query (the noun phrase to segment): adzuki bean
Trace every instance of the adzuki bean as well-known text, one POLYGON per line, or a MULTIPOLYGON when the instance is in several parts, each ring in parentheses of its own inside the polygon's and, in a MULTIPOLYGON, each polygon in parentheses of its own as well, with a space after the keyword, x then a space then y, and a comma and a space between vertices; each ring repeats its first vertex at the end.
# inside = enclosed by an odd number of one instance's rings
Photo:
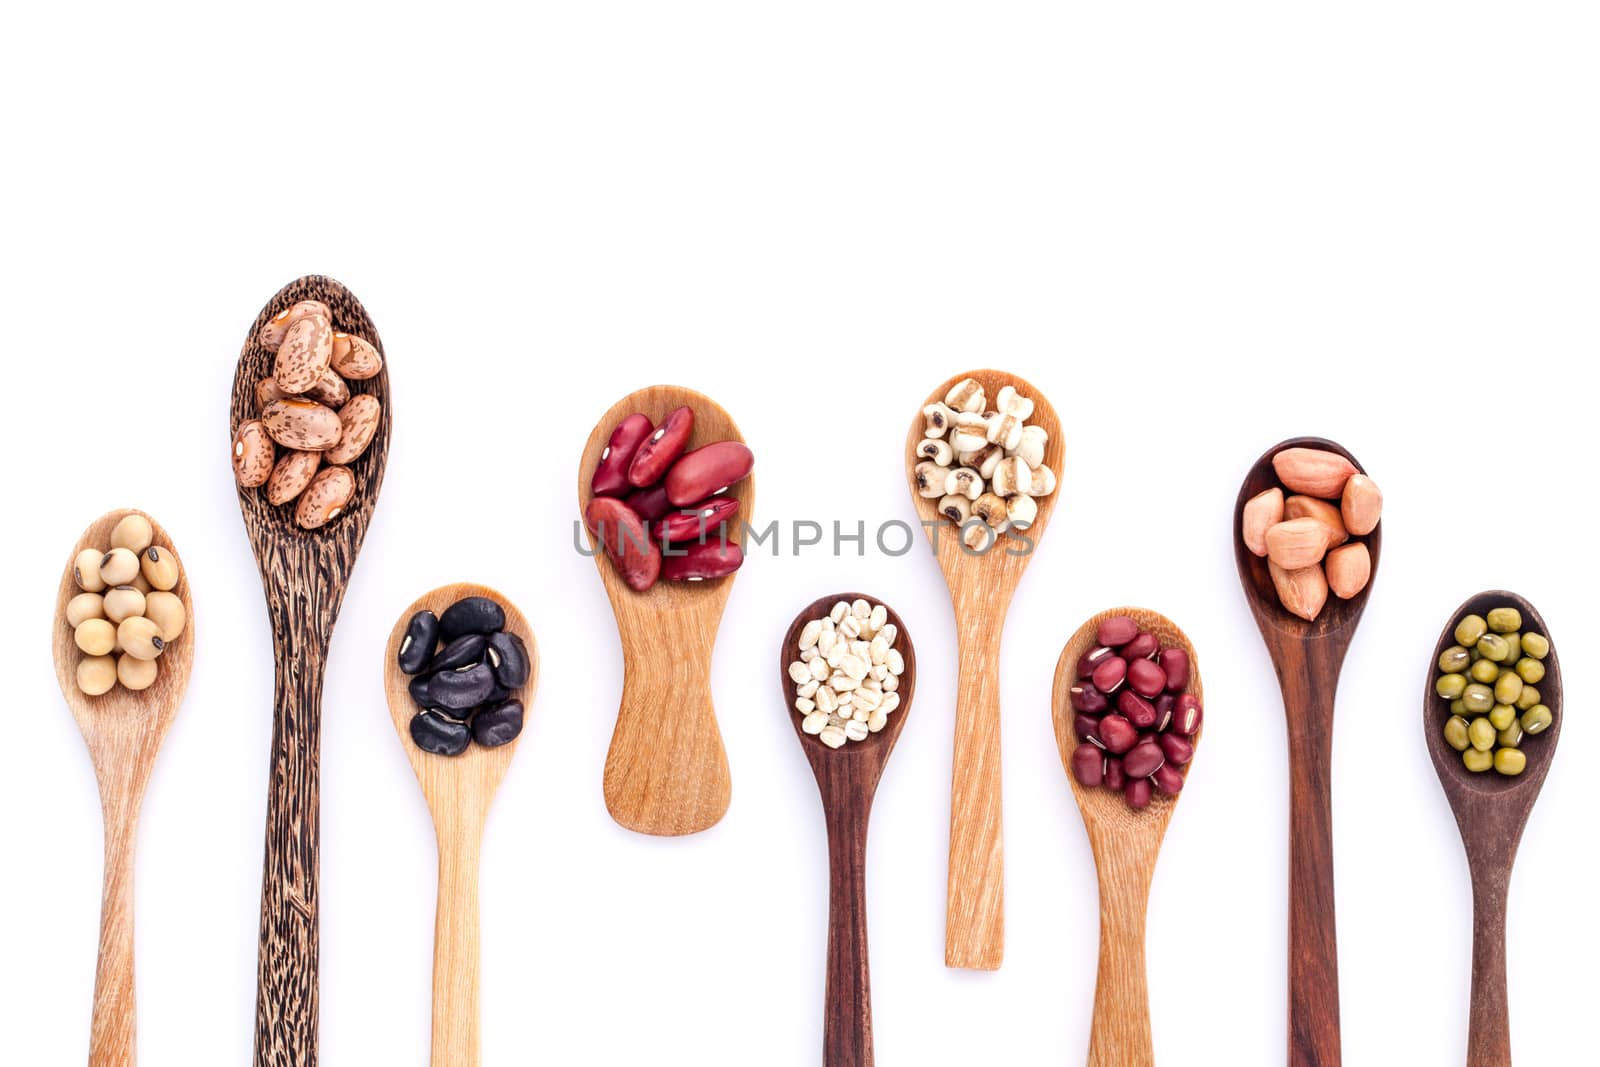
POLYGON ((1104 781, 1105 765, 1105 756, 1101 750, 1091 745, 1080 745, 1074 752, 1071 760, 1073 773, 1081 785, 1091 788, 1101 785, 1104 781))

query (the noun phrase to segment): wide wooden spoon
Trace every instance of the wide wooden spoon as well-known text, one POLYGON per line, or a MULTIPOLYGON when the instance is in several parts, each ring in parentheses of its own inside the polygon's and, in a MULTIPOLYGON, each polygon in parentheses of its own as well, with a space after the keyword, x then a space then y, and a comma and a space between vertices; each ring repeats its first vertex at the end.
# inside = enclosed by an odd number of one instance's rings
POLYGON ((841 593, 818 599, 797 615, 787 632, 780 650, 779 671, 785 708, 818 782, 829 841, 830 897, 827 974, 824 998, 824 1067, 869 1067, 874 1062, 865 891, 866 843, 871 806, 886 762, 905 723, 915 690, 916 660, 912 639, 900 616, 881 600, 859 593, 841 593), (835 750, 801 729, 803 717, 795 709, 798 688, 787 669, 798 656, 800 633, 809 621, 826 615, 837 602, 853 603, 857 598, 883 605, 899 634, 895 644, 906 664, 897 689, 901 702, 879 732, 835 750))
POLYGON ((425 609, 440 615, 453 604, 467 597, 484 596, 503 606, 506 616, 505 631, 521 638, 530 654, 529 681, 513 693, 529 714, 538 680, 538 649, 530 625, 510 600, 487 586, 455 583, 435 590, 414 601, 398 619, 385 649, 384 682, 390 712, 404 749, 420 783, 435 826, 439 859, 433 980, 432 1067, 475 1067, 480 1063, 479 960, 479 872, 482 836, 489 808, 522 737, 492 749, 474 743, 459 757, 438 756, 419 749, 412 739, 409 725, 419 709, 409 693, 410 678, 398 666, 398 655, 410 618, 425 609))
POLYGON ((1331 819, 1331 761, 1335 700, 1341 667, 1377 576, 1382 538, 1382 522, 1365 539, 1371 559, 1371 580, 1357 596, 1347 601, 1331 595, 1318 618, 1309 622, 1289 613, 1279 602, 1264 559, 1252 554, 1241 538, 1243 506, 1255 495, 1279 484, 1271 459, 1287 447, 1309 447, 1339 453, 1362 471, 1359 461, 1340 445, 1322 438, 1304 437, 1284 441, 1270 448, 1250 469, 1241 487, 1232 521, 1236 563, 1245 595, 1273 662, 1282 691, 1287 723, 1290 782, 1290 815, 1288 1063, 1293 1067, 1333 1067, 1341 1058, 1331 819))
POLYGON ((1449 715, 1449 703, 1435 693, 1436 663, 1445 649, 1453 645, 1456 623, 1466 614, 1486 615, 1492 607, 1515 606, 1523 616, 1523 631, 1551 637, 1539 612, 1522 596, 1503 590, 1489 590, 1470 598, 1453 613, 1442 632, 1430 664, 1423 699, 1423 726, 1426 742, 1442 786, 1460 828, 1473 884, 1473 957, 1467 1063, 1472 1067, 1510 1067, 1511 1055, 1506 969, 1506 925, 1508 890, 1520 838, 1550 768, 1562 727, 1562 677, 1553 639, 1544 662, 1546 674, 1537 686, 1542 702, 1553 712, 1553 723, 1541 734, 1525 737, 1521 747, 1528 760, 1522 775, 1508 778, 1496 772, 1474 773, 1466 769, 1460 755, 1443 738, 1443 726, 1449 715))
MULTIPOLYGON (((294 522, 293 504, 277 507, 268 504, 264 489, 237 488, 245 528, 260 570, 273 636, 276 681, 261 911, 255 1056, 256 1067, 313 1067, 317 1063, 319 778, 321 699, 330 637, 384 477, 391 429, 387 357, 383 371, 370 380, 350 383, 351 394, 374 394, 382 404, 379 426, 365 453, 350 464, 357 488, 344 513, 321 529, 306 532, 294 522)), ((231 401, 230 436, 241 422, 258 416, 255 384, 273 373, 274 356, 257 341, 262 327, 278 312, 301 300, 317 299, 331 307, 334 330, 357 334, 383 353, 383 345, 365 309, 345 287, 330 278, 309 275, 287 285, 270 300, 251 325, 238 360, 231 401)))
MULTIPOLYGON (((624 680, 617 720, 604 771, 603 788, 607 809, 620 825, 641 833, 669 836, 697 833, 716 824, 725 813, 731 798, 731 779, 710 690, 710 668, 717 632, 736 574, 715 581, 693 582, 661 581, 643 593, 631 590, 604 555, 593 535, 585 532, 618 626, 624 662, 624 680)), ((711 398, 683 387, 662 385, 641 389, 621 399, 600 418, 588 440, 578 468, 579 521, 592 499, 592 477, 616 424, 632 413, 643 413, 657 426, 671 410, 687 405, 696 413, 688 449, 722 440, 745 440, 730 415, 711 398)), ((741 508, 728 522, 731 540, 737 540, 752 518, 755 486, 753 474, 733 489, 741 508)))
POLYGON ((1004 865, 1003 861, 999 652, 1010 600, 1049 522, 1060 493, 1064 448, 1059 421, 1051 404, 1036 387, 1016 375, 996 370, 975 370, 956 375, 932 391, 918 408, 906 440, 905 463, 913 504, 928 535, 950 591, 955 614, 959 657, 954 748, 947 910, 946 966, 993 970, 1001 965, 1004 947, 1004 865), (915 483, 916 447, 924 438, 923 406, 943 400, 953 386, 967 378, 977 379, 991 400, 1008 383, 1036 404, 1028 423, 1044 428, 1048 435, 1045 463, 1058 477, 1057 493, 1038 500, 1038 514, 1023 543, 1014 536, 1002 536, 989 552, 975 555, 962 544, 959 529, 937 512, 937 499, 921 498, 915 483))
MULTIPOLYGON (((77 665, 84 658, 65 619, 66 605, 81 591, 75 580, 73 560, 85 549, 107 550, 113 529, 125 516, 143 513, 123 508, 102 516, 87 529, 71 553, 60 584, 52 622, 53 659, 60 688, 89 749, 99 789, 104 821, 103 895, 89 1055, 89 1067, 128 1067, 136 1062, 134 938, 134 859, 138 816, 157 753, 176 716, 190 678, 196 629, 189 583, 185 574, 175 589, 188 617, 184 633, 160 655, 158 680, 144 691, 130 691, 119 685, 99 696, 88 696, 79 689, 76 678, 77 665)), ((166 531, 150 516, 154 543, 182 560, 166 531)))
POLYGON ((1061 758, 1088 834, 1097 869, 1100 905, 1100 942, 1098 975, 1088 1057, 1089 1067, 1135 1067, 1154 1063, 1145 956, 1146 919, 1154 867, 1178 798, 1155 790, 1148 806, 1139 811, 1129 807, 1120 791, 1082 786, 1072 771, 1072 756, 1078 745, 1070 693, 1081 657, 1096 644, 1098 625, 1109 617, 1128 616, 1159 639, 1162 647, 1182 647, 1190 654, 1190 682, 1186 691, 1204 700, 1198 661, 1192 642, 1173 622, 1156 612, 1137 608, 1117 608, 1092 617, 1068 641, 1057 664, 1052 697, 1053 721, 1061 758))

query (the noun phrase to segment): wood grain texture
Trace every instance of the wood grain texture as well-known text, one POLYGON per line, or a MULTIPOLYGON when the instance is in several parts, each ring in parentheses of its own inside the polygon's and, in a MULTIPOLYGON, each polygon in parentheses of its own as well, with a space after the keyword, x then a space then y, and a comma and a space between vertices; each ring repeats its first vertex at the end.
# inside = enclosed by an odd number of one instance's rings
POLYGON ((1478 774, 1466 770, 1460 755, 1443 739, 1443 727, 1450 714, 1449 703, 1434 691, 1439 656, 1454 643, 1455 624, 1468 613, 1486 614, 1492 607, 1515 606, 1523 615, 1523 631, 1552 637, 1541 615, 1525 597, 1503 590, 1488 590, 1469 598, 1448 619, 1433 652, 1424 686, 1422 724, 1429 753, 1459 827, 1469 865, 1473 890, 1473 956, 1467 1062, 1470 1067, 1508 1067, 1512 1063, 1506 973, 1506 921, 1508 890, 1520 839, 1553 761, 1563 722, 1563 691, 1561 670, 1553 638, 1545 663, 1546 674, 1537 686, 1542 701, 1554 714, 1552 725, 1541 734, 1525 737, 1521 746, 1527 757, 1525 773, 1512 779, 1491 771, 1478 774))
POLYGON ((874 1063, 865 881, 867 831, 873 800, 885 766, 908 716, 915 691, 916 669, 915 647, 903 619, 883 599, 848 591, 817 599, 795 617, 780 648, 779 672, 784 708, 817 781, 828 833, 830 901, 826 982, 824 993, 824 1067, 870 1067, 874 1063), (883 605, 899 634, 895 646, 906 661, 899 688, 900 704, 881 731, 834 751, 801 729, 802 718, 794 708, 798 690, 787 668, 797 657, 800 632, 810 620, 827 614, 835 603, 858 599, 883 605))
MULTIPOLYGON (((86 742, 97 780, 104 822, 104 859, 101 922, 88 1060, 90 1067, 131 1067, 136 1061, 136 1025, 134 927, 135 849, 137 825, 143 797, 160 747, 175 719, 191 675, 196 626, 189 581, 185 572, 175 589, 189 618, 184 632, 160 657, 157 682, 137 693, 118 686, 100 696, 87 696, 77 687, 76 666, 84 658, 65 619, 66 604, 80 592, 73 575, 76 554, 87 548, 108 549, 113 528, 127 515, 145 513, 121 508, 103 516, 88 527, 67 558, 51 622, 54 666, 61 691, 86 742)), ((168 550, 182 564, 183 558, 162 526, 146 514, 153 528, 153 543, 168 550)))
POLYGON ((1365 474, 1358 460, 1342 446, 1323 438, 1305 437, 1283 441, 1263 453, 1244 479, 1232 518, 1236 563, 1245 595, 1278 674, 1286 716, 1291 795, 1290 817, 1288 1061, 1292 1067, 1330 1067, 1340 1062, 1341 1053, 1331 817, 1331 763, 1334 709, 1341 667, 1379 571, 1383 523, 1365 538, 1371 560, 1371 581, 1354 599, 1343 600, 1331 595, 1318 619, 1309 622, 1287 612, 1279 603, 1264 559, 1254 556, 1244 545, 1240 534, 1244 504, 1253 496, 1279 484, 1270 461, 1280 451, 1293 447, 1319 448, 1343 455, 1365 474))
POLYGON ((398 619, 385 648, 383 672, 387 703, 402 745, 421 786, 435 826, 439 861, 433 980, 432 1067, 476 1067, 481 1061, 479 994, 480 923, 479 864, 482 837, 488 811, 522 738, 491 749, 475 743, 459 757, 446 757, 423 752, 411 739, 409 724, 419 709, 409 694, 410 677, 398 667, 398 654, 410 618, 424 608, 440 615, 455 602, 474 595, 490 598, 506 609, 506 631, 522 638, 530 658, 530 680, 511 695, 524 705, 524 733, 538 683, 539 660, 536 639, 525 617, 508 598, 487 586, 458 583, 436 589, 413 602, 398 619))
MULTIPOLYGON (((1071 756, 1078 746, 1070 695, 1080 658, 1096 644, 1100 622, 1122 614, 1136 619, 1141 629, 1157 635, 1163 647, 1182 647, 1190 653, 1191 677, 1187 691, 1204 701, 1198 654, 1186 634, 1167 617, 1145 609, 1126 607, 1101 612, 1084 623, 1066 645, 1057 664, 1052 695, 1052 718, 1062 762, 1085 825, 1096 862, 1100 904, 1099 963, 1088 1059, 1089 1067, 1147 1067, 1155 1062, 1145 959, 1145 932, 1150 890, 1159 851, 1179 797, 1155 791, 1148 806, 1140 811, 1130 808, 1119 791, 1083 787, 1071 770, 1071 756)), ((1195 736, 1196 756, 1185 769, 1186 782, 1199 755, 1203 730, 1195 736)))
MULTIPOLYGON (((697 833, 715 825, 726 812, 731 796, 731 779, 710 690, 710 664, 720 622, 737 573, 718 580, 693 583, 662 581, 643 593, 628 588, 587 530, 583 534, 611 603, 618 628, 624 663, 624 682, 617 719, 605 767, 603 787, 607 809, 620 825, 641 833, 669 836, 697 833)), ((696 412, 689 450, 720 440, 745 440, 730 415, 708 396, 681 387, 661 385, 641 389, 621 399, 599 419, 587 442, 578 469, 579 528, 592 495, 591 480, 615 425, 631 413, 643 413, 657 426, 671 410, 687 404, 696 412)), ((741 504, 728 530, 737 532, 752 520, 755 486, 753 473, 731 491, 741 504)))
POLYGON ((304 531, 293 521, 293 505, 272 507, 261 490, 235 487, 245 528, 260 571, 273 635, 276 680, 264 860, 255 1052, 256 1067, 312 1067, 317 1062, 319 775, 321 697, 332 630, 382 484, 392 424, 387 357, 374 324, 356 298, 336 280, 309 275, 287 285, 270 300, 251 325, 238 360, 231 401, 229 440, 240 422, 257 416, 254 385, 272 374, 273 358, 256 340, 262 327, 274 314, 300 300, 317 299, 331 307, 334 329, 362 336, 385 357, 384 369, 371 380, 349 383, 352 395, 372 394, 383 403, 379 425, 366 452, 350 464, 357 490, 344 514, 320 530, 304 531))
POLYGON ((904 457, 911 497, 949 587, 955 614, 959 660, 952 784, 952 800, 947 909, 946 966, 993 970, 1002 964, 1004 945, 1004 864, 1003 859, 999 651, 1010 601, 1033 554, 1009 534, 985 555, 973 555, 961 542, 958 528, 937 513, 937 500, 921 498, 915 486, 916 446, 923 438, 923 406, 943 399, 954 385, 967 377, 978 379, 991 399, 1007 383, 1036 403, 1029 422, 1048 431, 1045 463, 1058 477, 1057 493, 1038 500, 1038 518, 1026 535, 1035 547, 1041 541, 1062 490, 1064 449, 1059 420, 1047 398, 1030 383, 1016 375, 996 370, 974 370, 953 376, 919 403, 908 435, 904 457))

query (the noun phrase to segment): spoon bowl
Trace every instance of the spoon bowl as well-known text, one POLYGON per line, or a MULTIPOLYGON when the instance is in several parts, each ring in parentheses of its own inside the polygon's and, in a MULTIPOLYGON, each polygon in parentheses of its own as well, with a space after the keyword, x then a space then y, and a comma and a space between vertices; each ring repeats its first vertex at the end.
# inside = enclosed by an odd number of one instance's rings
MULTIPOLYGON (((716 824, 724 815, 731 799, 731 779, 708 681, 717 631, 737 573, 709 582, 660 581, 642 593, 629 588, 590 532, 584 531, 617 623, 624 662, 624 680, 618 715, 605 766, 603 788, 607 809, 618 824, 640 833, 670 836, 698 833, 716 824)), ((643 413, 657 426, 671 410, 688 405, 696 413, 688 451, 719 440, 745 441, 732 417, 709 396, 681 387, 662 385, 639 390, 619 400, 599 419, 586 444, 578 470, 579 525, 593 497, 591 481, 615 425, 630 414, 643 413)), ((734 534, 747 528, 753 513, 755 482, 751 473, 733 491, 741 506, 726 522, 734 534)))
POLYGON ((928 395, 912 420, 904 455, 912 503, 933 545, 935 556, 949 588, 955 615, 960 662, 957 687, 947 908, 946 966, 991 970, 1001 966, 1004 948, 1004 865, 1003 860, 999 651, 1010 600, 1051 518, 1062 489, 1064 444, 1056 411, 1040 390, 1019 376, 998 370, 974 370, 953 376, 928 395), (937 500, 921 497, 915 484, 916 446, 924 439, 922 407, 943 400, 952 387, 967 378, 976 379, 991 398, 1008 383, 1036 403, 1028 424, 1042 427, 1048 436, 1044 462, 1058 477, 1057 492, 1038 500, 1037 518, 1027 532, 1027 546, 1005 534, 983 555, 971 553, 961 542, 958 528, 938 513, 937 500))
POLYGON ((371 394, 381 401, 380 422, 366 451, 350 464, 356 489, 343 514, 319 530, 307 531, 295 524, 292 505, 270 506, 262 489, 236 487, 243 521, 261 576, 274 641, 275 689, 260 930, 255 1061, 258 1067, 301 1067, 316 1064, 318 1008, 318 878, 321 697, 331 634, 383 481, 392 424, 387 356, 375 327, 359 301, 340 283, 322 276, 306 276, 287 285, 266 304, 250 328, 238 360, 231 399, 230 436, 241 422, 257 416, 255 384, 273 374, 274 356, 259 343, 260 330, 275 314, 302 300, 320 300, 331 308, 334 329, 364 337, 384 358, 384 368, 370 380, 349 382, 351 395, 371 394))
POLYGON ((1279 677, 1286 715, 1291 790, 1289 912, 1289 1064, 1293 1067, 1332 1067, 1340 1062, 1341 1052, 1331 825, 1331 764, 1333 717, 1339 672, 1379 571, 1383 523, 1364 537, 1371 559, 1371 576, 1365 588, 1349 601, 1331 595, 1318 618, 1310 622, 1290 613, 1279 602, 1265 561, 1249 551, 1241 537, 1243 510, 1250 498, 1279 484, 1271 459, 1291 447, 1308 447, 1339 453, 1364 473, 1361 463, 1344 447, 1324 438, 1302 437, 1283 441, 1267 450, 1246 475, 1236 503, 1232 530, 1238 571, 1245 595, 1279 677))
POLYGON ((125 516, 139 514, 150 520, 155 544, 183 561, 166 530, 148 514, 122 508, 102 516, 88 528, 73 549, 60 584, 52 622, 52 648, 55 671, 64 698, 86 742, 97 779, 103 813, 105 845, 101 923, 89 1057, 91 1067, 134 1064, 136 1056, 134 940, 134 860, 138 815, 157 754, 175 719, 191 676, 196 625, 187 573, 175 589, 188 617, 184 633, 160 655, 158 679, 145 691, 131 691, 119 685, 96 697, 81 692, 76 681, 76 665, 83 657, 65 620, 66 605, 81 591, 75 582, 73 561, 83 549, 105 549, 116 526, 125 516))
POLYGON ((816 777, 828 832, 830 867, 830 907, 827 974, 824 999, 824 1067, 869 1067, 874 1062, 866 918, 865 871, 867 831, 872 803, 885 766, 903 728, 915 693, 916 658, 911 636, 900 616, 884 601, 859 593, 841 593, 818 599, 798 614, 786 633, 779 655, 779 678, 787 714, 816 777), (834 750, 800 728, 802 719, 795 709, 798 687, 787 671, 796 656, 801 631, 810 620, 822 617, 839 601, 850 603, 859 599, 883 605, 898 634, 895 646, 906 662, 899 684, 900 703, 880 731, 834 750))
POLYGON ((1514 606, 1522 613, 1524 630, 1551 637, 1542 617, 1529 601, 1513 592, 1494 590, 1476 594, 1459 607, 1446 624, 1431 658, 1423 696, 1423 730, 1429 753, 1460 830, 1469 865, 1473 889, 1473 962, 1467 1061, 1473 1065, 1510 1067, 1511 1053, 1505 951, 1508 889, 1520 838, 1549 771, 1563 725, 1563 691, 1561 671, 1554 639, 1544 660, 1546 674, 1538 684, 1541 701, 1552 710, 1553 722, 1543 733, 1522 740, 1528 764, 1522 775, 1510 778, 1492 770, 1473 774, 1443 738, 1443 725, 1450 714, 1449 704, 1433 690, 1440 654, 1454 643, 1455 624, 1466 614, 1486 615, 1492 607, 1514 606))
MULTIPOLYGON (((1098 626, 1108 618, 1126 615, 1160 640, 1162 647, 1181 647, 1189 653, 1190 680, 1187 691, 1204 701, 1198 657, 1189 637, 1167 617, 1143 608, 1118 608, 1095 615, 1080 627, 1066 645, 1056 667, 1052 701, 1054 728, 1063 765, 1086 828, 1096 863, 1100 901, 1100 955, 1088 1063, 1093 1067, 1107 1067, 1154 1062, 1145 961, 1145 928, 1150 890, 1159 850, 1181 793, 1172 796, 1155 790, 1147 807, 1138 811, 1129 807, 1120 792, 1101 787, 1084 787, 1072 771, 1072 757, 1079 744, 1070 694, 1081 657, 1096 645, 1098 626)), ((1204 728, 1193 737, 1197 759, 1204 728)), ((1192 759, 1185 771, 1186 784, 1194 764, 1192 759)))
POLYGON ((506 616, 505 631, 519 636, 529 651, 530 679, 514 693, 529 714, 538 679, 539 661, 536 640, 524 615, 505 597, 484 585, 456 584, 436 589, 413 602, 398 619, 385 648, 384 683, 389 710, 404 749, 421 786, 435 826, 439 858, 433 986, 432 1064, 436 1067, 476 1067, 481 1058, 479 995, 479 861, 482 837, 490 805, 510 765, 522 735, 501 746, 486 748, 473 742, 459 757, 439 756, 420 750, 410 736, 410 721, 419 710, 409 692, 410 678, 398 666, 398 654, 410 619, 425 608, 439 615, 460 599, 482 595, 503 606, 506 616))

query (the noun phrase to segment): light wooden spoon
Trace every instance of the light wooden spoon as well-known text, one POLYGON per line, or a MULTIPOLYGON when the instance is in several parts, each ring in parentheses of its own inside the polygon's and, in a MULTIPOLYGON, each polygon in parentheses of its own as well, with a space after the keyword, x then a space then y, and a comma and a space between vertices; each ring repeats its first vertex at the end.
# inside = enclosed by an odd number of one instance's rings
POLYGON ((1036 404, 1028 424, 1042 426, 1048 434, 1045 463, 1058 477, 1057 492, 1038 501, 1037 519, 1026 535, 1035 547, 1042 538, 1060 494, 1064 448, 1059 421, 1051 404, 1037 388, 1018 376, 998 370, 976 370, 956 375, 933 391, 918 408, 907 437, 905 460, 912 501, 929 536, 951 594, 955 614, 959 656, 948 877, 946 966, 992 970, 1001 966, 1004 946, 1000 688, 999 651, 1010 600, 1033 554, 1007 535, 984 555, 973 555, 961 542, 959 529, 937 513, 937 500, 920 497, 915 482, 916 447, 924 438, 923 406, 943 399, 954 385, 969 377, 978 380, 991 400, 1008 383, 1036 404))
POLYGON ((434 822, 439 857, 433 985, 432 1067, 476 1067, 480 1062, 479 961, 479 873, 482 836, 489 809, 523 735, 504 745, 489 749, 474 743, 458 757, 439 756, 420 750, 410 736, 410 722, 420 710, 408 691, 411 678, 398 667, 398 654, 410 619, 425 608, 439 615, 459 600, 480 595, 501 604, 506 614, 505 631, 523 639, 530 659, 529 680, 512 695, 524 704, 525 729, 538 682, 538 649, 530 625, 510 600, 489 587, 464 583, 438 588, 414 601, 398 619, 385 649, 384 680, 389 709, 403 747, 422 788, 434 822))
MULTIPOLYGON (((692 834, 714 826, 725 814, 731 797, 731 781, 709 684, 713 646, 735 575, 710 582, 661 581, 643 593, 628 588, 591 533, 585 532, 618 626, 624 662, 624 681, 618 716, 604 771, 603 788, 607 809, 620 825, 641 833, 669 836, 692 834)), ((592 498, 591 481, 615 425, 630 414, 643 413, 657 426, 670 411, 687 404, 696 414, 688 450, 721 440, 745 440, 730 415, 711 398, 683 387, 661 385, 645 388, 624 397, 600 418, 588 440, 578 468, 578 525, 592 498)), ((751 522, 755 489, 753 473, 733 490, 741 508, 728 522, 731 541, 751 522)))
MULTIPOLYGON (((386 353, 384 369, 371 380, 349 383, 352 395, 367 393, 378 397, 382 405, 379 426, 366 452, 351 464, 357 489, 344 514, 317 531, 304 531, 294 522, 293 505, 271 506, 263 489, 236 489, 246 531, 260 570, 273 637, 276 678, 260 928, 255 1063, 258 1067, 313 1067, 317 1063, 319 807, 321 698, 332 631, 377 499, 386 466, 392 419, 386 353)), ((323 276, 307 276, 289 284, 271 299, 252 324, 240 354, 233 387, 229 431, 259 414, 254 392, 257 382, 272 375, 274 358, 257 340, 261 329, 274 314, 301 300, 319 299, 331 307, 334 329, 359 335, 384 354, 382 342, 364 308, 342 284, 323 276)))
POLYGON ((796 616, 781 645, 779 671, 785 707, 818 783, 828 835, 830 870, 830 900, 827 974, 824 998, 824 1067, 871 1067, 874 1061, 868 952, 865 880, 867 831, 871 807, 884 767, 904 726, 915 690, 916 662, 914 645, 901 617, 883 601, 860 593, 842 593, 817 600, 796 616), (838 601, 852 603, 859 598, 884 606, 899 635, 895 644, 906 664, 897 689, 901 701, 880 732, 833 750, 801 729, 802 717, 796 710, 797 686, 788 673, 789 664, 797 658, 800 632, 810 620, 826 615, 838 601))
MULTIPOLYGON (((87 744, 98 783, 104 819, 104 861, 102 910, 89 1057, 90 1067, 128 1067, 136 1062, 136 1025, 134 955, 134 859, 138 816, 157 753, 174 720, 192 672, 195 622, 188 578, 184 574, 175 590, 188 617, 184 633, 160 655, 158 679, 147 690, 132 692, 119 685, 103 695, 89 697, 78 688, 75 671, 83 657, 65 620, 66 604, 80 592, 73 575, 73 561, 84 548, 107 549, 114 526, 125 516, 144 513, 124 508, 102 516, 86 530, 71 554, 60 585, 52 623, 54 665, 61 690, 87 744)), ((155 543, 183 561, 165 530, 149 515, 155 543)))
POLYGON ((1454 643, 1456 622, 1469 613, 1484 615, 1492 608, 1509 605, 1521 611, 1525 631, 1551 636, 1539 612, 1525 598, 1505 590, 1481 592, 1461 605, 1447 622, 1431 659, 1423 699, 1423 726, 1426 742, 1444 791, 1458 823, 1469 864, 1473 890, 1473 957, 1467 1063, 1473 1067, 1509 1067, 1512 1062, 1506 970, 1506 924, 1509 883, 1520 839, 1549 770, 1563 724, 1563 691, 1561 671, 1553 638, 1544 664, 1547 673, 1537 686, 1541 700, 1553 713, 1553 722, 1542 734, 1526 737, 1521 747, 1528 760, 1523 774, 1507 778, 1492 770, 1476 774, 1467 770, 1460 756, 1443 738, 1443 726, 1449 715, 1448 703, 1434 691, 1439 656, 1454 643))
MULTIPOLYGON (((1082 786, 1072 771, 1071 757, 1078 746, 1070 691, 1077 677, 1077 663, 1095 645, 1098 625, 1106 619, 1124 614, 1158 637, 1163 647, 1182 647, 1190 653, 1191 677, 1187 691, 1204 700, 1197 658, 1192 642, 1173 622, 1156 612, 1137 608, 1117 608, 1092 617, 1071 638, 1058 661, 1053 690, 1053 720, 1061 758, 1087 830, 1096 863, 1100 898, 1100 939, 1099 964, 1088 1060, 1089 1067, 1132 1067, 1154 1063, 1145 958, 1145 932, 1150 890, 1159 850, 1179 797, 1155 791, 1147 808, 1130 809, 1120 792, 1082 786)), ((1203 729, 1193 739, 1198 749, 1203 729)))

